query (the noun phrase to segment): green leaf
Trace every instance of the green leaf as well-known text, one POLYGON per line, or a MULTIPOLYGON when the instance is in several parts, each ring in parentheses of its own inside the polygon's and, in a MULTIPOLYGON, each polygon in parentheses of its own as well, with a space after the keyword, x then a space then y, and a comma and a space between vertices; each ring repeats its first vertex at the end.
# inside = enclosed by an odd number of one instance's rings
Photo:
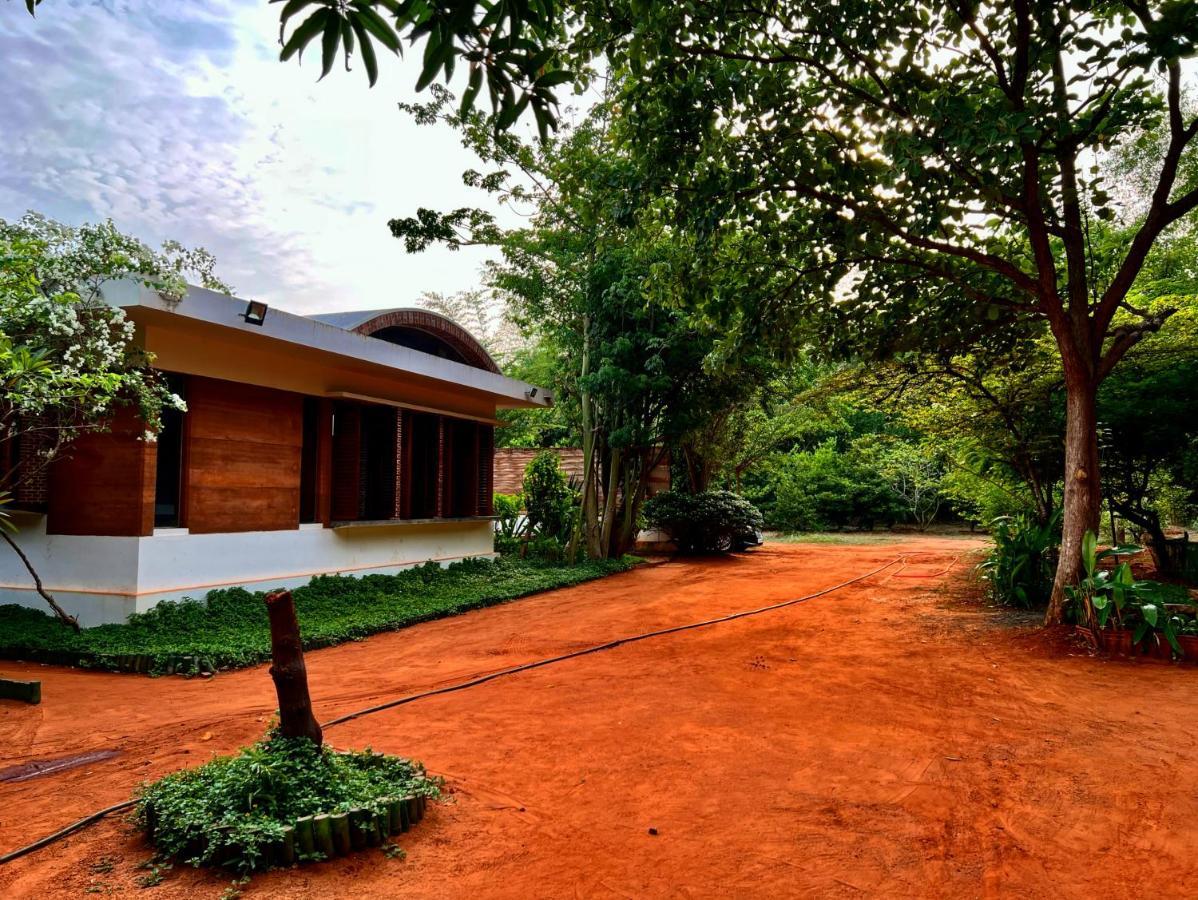
POLYGON ((371 42, 365 32, 362 22, 356 18, 349 21, 358 38, 358 43, 363 63, 366 69, 370 86, 372 87, 376 84, 378 76, 378 67, 375 52, 371 42))
POLYGON ((313 13, 298 26, 284 45, 280 54, 281 61, 287 61, 298 52, 302 54, 302 51, 315 36, 322 32, 329 17, 336 15, 325 6, 313 13))
POLYGON ((1170 626, 1164 629, 1165 636, 1172 649, 1180 656, 1185 656, 1178 641, 1173 628, 1170 626))
POLYGON ((546 88, 552 88, 568 82, 572 81, 574 77, 574 73, 568 70, 562 69, 547 72, 539 77, 535 82, 537 87, 546 88))
POLYGON ((473 106, 482 84, 483 70, 481 65, 473 65, 471 68, 468 85, 463 94, 459 107, 459 115, 463 117, 469 113, 473 106))
POLYGON ((505 97, 495 125, 496 130, 503 131, 510 127, 518 118, 522 108, 519 102, 514 102, 510 99, 505 97))
POLYGON ((280 14, 280 25, 282 26, 296 13, 305 7, 313 4, 319 2, 319 0, 288 0, 280 14))
POLYGON ((1096 557, 1097 537, 1094 532, 1087 530, 1083 538, 1082 547, 1083 564, 1088 575, 1093 575, 1096 565, 1096 557))
POLYGON ((367 0, 355 0, 354 8, 358 14, 352 17, 361 23, 363 27, 373 35, 386 47, 393 52, 402 55, 402 47, 400 39, 394 28, 367 4, 367 0))
MULTIPOLYGON (((424 90, 436 77, 441 68, 442 42, 446 40, 438 33, 430 33, 425 49, 422 72, 415 87, 417 92, 424 90)), ((449 39, 451 51, 452 49, 451 39, 449 39)))
POLYGON ((1155 627, 1158 621, 1159 609, 1154 605, 1143 605, 1140 610, 1145 622, 1150 626, 1155 627))
POLYGON ((320 79, 326 77, 331 71, 336 60, 337 51, 340 44, 343 21, 340 16, 333 14, 328 17, 322 40, 322 70, 320 79))

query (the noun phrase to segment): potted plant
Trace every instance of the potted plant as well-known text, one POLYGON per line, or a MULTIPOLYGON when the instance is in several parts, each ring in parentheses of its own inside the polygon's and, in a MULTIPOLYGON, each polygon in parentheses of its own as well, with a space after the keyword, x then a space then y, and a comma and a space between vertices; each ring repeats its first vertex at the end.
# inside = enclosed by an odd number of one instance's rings
POLYGON ((1174 615, 1174 624, 1178 646, 1177 650, 1183 661, 1192 662, 1198 662, 1198 618, 1192 615, 1174 615))
POLYGON ((1140 548, 1135 546, 1114 547, 1098 551, 1096 534, 1088 531, 1083 538, 1082 557, 1085 575, 1077 585, 1068 589, 1070 597, 1076 606, 1078 628, 1089 632, 1097 646, 1117 655, 1131 655, 1133 646, 1141 641, 1158 619, 1157 606, 1152 606, 1151 624, 1137 595, 1138 585, 1127 562, 1119 563, 1113 570, 1099 569, 1099 562, 1108 557, 1139 552, 1140 548))
POLYGON ((1158 586, 1151 582, 1132 582, 1127 598, 1128 605, 1134 609, 1139 620, 1133 635, 1133 643, 1145 642, 1145 652, 1158 658, 1171 660, 1175 652, 1181 656, 1184 652, 1178 639, 1178 627, 1181 623, 1181 618, 1170 611, 1164 597, 1160 595, 1158 586))

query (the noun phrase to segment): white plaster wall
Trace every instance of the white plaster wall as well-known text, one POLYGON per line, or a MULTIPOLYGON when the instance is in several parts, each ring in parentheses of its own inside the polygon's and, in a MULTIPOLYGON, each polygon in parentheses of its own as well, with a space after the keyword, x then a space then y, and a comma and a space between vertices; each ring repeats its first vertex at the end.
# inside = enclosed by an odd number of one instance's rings
POLYGON ((210 588, 240 585, 260 589, 281 584, 280 579, 304 579, 320 574, 374 572, 389 567, 398 569, 431 560, 445 561, 492 554, 490 521, 410 525, 392 524, 331 529, 318 526, 302 526, 297 530, 192 535, 181 530, 160 531, 141 540, 137 579, 141 596, 192 591, 191 596, 200 596, 210 588))
MULTIPOLYGON (((47 535, 45 529, 46 517, 17 513, 13 516, 20 532, 14 538, 41 577, 46 588, 68 612, 79 617, 81 624, 92 625, 110 621, 122 621, 134 608, 132 597, 137 589, 139 538, 56 535, 47 535)), ((0 545, 0 604, 13 603, 49 611, 45 601, 35 592, 30 574, 12 549, 6 545, 0 545)))
MULTIPOLYGON (((149 537, 84 537, 45 535, 44 517, 25 521, 18 539, 48 589, 68 612, 78 616, 84 626, 123 621, 129 614, 150 609, 158 602, 190 596, 201 600, 212 588, 242 586, 252 590, 302 585, 318 574, 392 573, 431 560, 446 563, 469 557, 492 556, 492 529, 489 521, 378 525, 333 529, 305 525, 297 530, 192 535, 181 529, 160 530, 149 537)), ((11 549, 0 546, 0 601, 44 609, 44 601, 35 593, 28 573, 11 549)))

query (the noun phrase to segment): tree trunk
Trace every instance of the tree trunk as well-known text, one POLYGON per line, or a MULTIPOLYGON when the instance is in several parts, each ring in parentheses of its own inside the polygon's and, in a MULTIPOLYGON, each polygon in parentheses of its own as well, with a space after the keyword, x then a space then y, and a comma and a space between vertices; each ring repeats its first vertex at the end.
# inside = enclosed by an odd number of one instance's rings
MULTIPOLYGON (((1112 513, 1112 520, 1115 513, 1138 530, 1132 543, 1140 543, 1145 534, 1148 538, 1148 546, 1153 559, 1155 569, 1159 574, 1172 576, 1179 574, 1176 558, 1168 552, 1169 545, 1159 518, 1154 512, 1140 504, 1129 502, 1121 502, 1116 496, 1109 496, 1108 500, 1112 513)), ((1121 543, 1117 537, 1113 539, 1116 544, 1121 543)))
POLYGON ((583 336, 580 382, 580 405, 582 428, 583 472, 583 490, 578 513, 577 527, 571 537, 567 553, 571 564, 576 560, 580 539, 585 543, 587 555, 593 559, 597 554, 595 535, 596 521, 596 482, 593 474, 595 442, 592 400, 590 393, 583 387, 590 372, 589 317, 584 317, 582 330, 583 336))
POLYGON ((1086 531, 1098 532, 1101 510, 1101 498, 1096 407, 1097 384, 1095 379, 1072 372, 1066 366, 1066 423, 1062 545, 1051 597, 1045 617, 1045 625, 1062 623, 1067 587, 1078 583, 1082 574, 1081 547, 1086 531))
POLYGON ((620 491, 620 483, 623 464, 623 452, 622 448, 611 449, 608 475, 606 481, 606 491, 600 537, 601 554, 603 558, 610 558, 612 554, 612 537, 620 491))
POLYGON ((1147 526, 1147 532, 1149 539, 1149 548, 1154 564, 1155 571, 1160 575, 1167 576, 1176 576, 1182 573, 1178 564, 1181 560, 1170 551, 1170 545, 1165 536, 1163 529, 1158 524, 1147 526))
POLYGON ((0 524, 0 534, 21 560, 33 579, 36 591, 47 603, 52 609, 59 620, 73 629, 77 632, 81 630, 76 617, 70 615, 57 603, 55 598, 45 589, 39 575, 29 559, 6 529, 0 524))
POLYGON ((291 591, 284 590, 268 593, 265 598, 270 622, 272 650, 272 665, 270 671, 276 689, 280 719, 280 734, 292 738, 303 737, 312 741, 319 747, 322 743, 322 731, 313 714, 302 647, 299 626, 291 591))

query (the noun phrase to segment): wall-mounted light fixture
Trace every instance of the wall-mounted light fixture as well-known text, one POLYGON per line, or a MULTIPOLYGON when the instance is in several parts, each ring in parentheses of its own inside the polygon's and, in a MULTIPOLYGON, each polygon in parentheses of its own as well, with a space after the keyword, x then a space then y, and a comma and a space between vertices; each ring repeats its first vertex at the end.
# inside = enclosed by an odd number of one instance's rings
POLYGON ((537 395, 538 391, 538 387, 532 386, 529 390, 525 392, 526 399, 533 400, 537 395))
POLYGON ((246 323, 259 326, 263 325, 268 308, 268 304, 261 301, 252 300, 248 302, 245 312, 241 314, 246 323))

